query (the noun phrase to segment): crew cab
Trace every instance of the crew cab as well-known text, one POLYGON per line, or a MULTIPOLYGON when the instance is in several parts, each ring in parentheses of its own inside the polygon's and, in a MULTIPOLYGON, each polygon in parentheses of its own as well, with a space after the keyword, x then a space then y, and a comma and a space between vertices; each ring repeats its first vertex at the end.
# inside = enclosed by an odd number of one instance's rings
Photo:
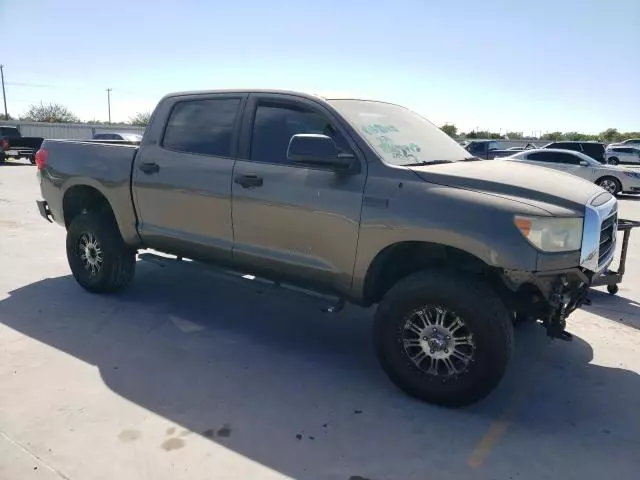
POLYGON ((226 90, 168 94, 158 103, 139 147, 46 139, 36 157, 41 196, 37 203, 41 216, 66 228, 66 254, 74 278, 88 292, 107 293, 124 289, 134 277, 137 251, 148 248, 318 291, 364 307, 377 305, 373 330, 375 350, 384 371, 398 387, 422 400, 450 407, 475 403, 493 391, 505 373, 513 348, 513 318, 526 316, 541 319, 549 337, 571 339, 565 328, 566 317, 583 303, 591 282, 605 271, 615 255, 617 200, 595 184, 567 174, 525 164, 478 160, 428 120, 402 106, 378 101, 331 97, 277 90, 226 90))
POLYGON ((0 126, 0 164, 2 164, 9 158, 28 158, 31 163, 35 163, 35 154, 40 147, 44 139, 40 137, 22 137, 20 131, 17 127, 7 126, 0 126))

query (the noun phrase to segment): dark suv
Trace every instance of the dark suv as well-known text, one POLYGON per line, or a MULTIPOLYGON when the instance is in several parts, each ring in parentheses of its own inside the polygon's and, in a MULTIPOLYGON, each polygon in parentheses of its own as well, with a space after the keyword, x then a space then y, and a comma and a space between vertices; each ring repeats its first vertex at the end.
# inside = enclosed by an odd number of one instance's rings
POLYGON ((553 142, 542 147, 542 148, 563 149, 581 152, 603 164, 606 163, 605 151, 606 147, 604 143, 591 141, 587 142, 575 141, 562 141, 558 142, 553 142))

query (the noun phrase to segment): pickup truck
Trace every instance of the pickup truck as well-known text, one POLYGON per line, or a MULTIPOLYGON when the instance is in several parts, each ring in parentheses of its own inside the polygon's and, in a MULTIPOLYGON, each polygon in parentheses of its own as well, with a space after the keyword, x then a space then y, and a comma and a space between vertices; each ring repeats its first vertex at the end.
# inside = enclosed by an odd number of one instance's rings
POLYGON ((17 127, 4 126, 0 126, 0 165, 5 163, 7 158, 28 158, 33 165, 35 162, 35 154, 40 147, 44 139, 40 137, 22 137, 20 131, 17 127))
POLYGON ((227 90, 167 94, 157 105, 140 146, 45 140, 36 157, 41 196, 37 203, 41 216, 66 228, 66 252, 71 272, 81 287, 90 292, 105 293, 123 290, 134 276, 138 250, 148 248, 335 296, 337 312, 345 301, 364 307, 377 305, 372 337, 381 367, 397 386, 418 399, 451 407, 475 403, 495 389, 505 372, 513 350, 513 323, 515 318, 540 319, 550 337, 571 339, 565 328, 566 317, 584 302, 591 282, 604 272, 612 260, 616 245, 617 200, 598 186, 569 174, 514 162, 483 161, 473 157, 437 127, 411 110, 391 103, 272 90, 227 90))
POLYGON ((512 155, 518 152, 513 150, 499 148, 499 142, 492 140, 474 140, 465 144, 464 148, 475 157, 483 159, 492 159, 500 157, 504 157, 512 155))

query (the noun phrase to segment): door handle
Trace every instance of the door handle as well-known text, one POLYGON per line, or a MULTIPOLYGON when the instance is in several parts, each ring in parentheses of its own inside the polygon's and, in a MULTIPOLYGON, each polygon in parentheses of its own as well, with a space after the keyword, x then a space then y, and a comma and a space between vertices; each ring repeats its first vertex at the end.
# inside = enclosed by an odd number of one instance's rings
POLYGON ((143 172, 147 174, 157 173, 160 169, 160 167, 157 163, 153 162, 144 162, 140 163, 138 168, 143 172))
POLYGON ((259 187, 263 185, 263 178, 258 176, 254 174, 245 174, 241 175, 237 175, 234 180, 235 183, 238 184, 244 188, 248 188, 259 187))

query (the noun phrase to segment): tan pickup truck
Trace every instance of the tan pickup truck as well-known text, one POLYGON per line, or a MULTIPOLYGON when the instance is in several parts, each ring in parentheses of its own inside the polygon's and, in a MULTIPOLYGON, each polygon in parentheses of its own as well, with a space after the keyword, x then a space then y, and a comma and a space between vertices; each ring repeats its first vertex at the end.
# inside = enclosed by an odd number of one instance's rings
POLYGON ((66 227, 68 263, 78 283, 90 292, 113 292, 123 288, 133 279, 138 249, 149 248, 324 292, 361 306, 377 305, 373 336, 380 363, 393 382, 414 397, 446 406, 460 406, 479 401, 496 387, 507 368, 513 347, 513 317, 522 316, 540 319, 551 337, 571 338, 564 330, 566 317, 583 302, 591 282, 610 265, 616 245, 617 200, 598 186, 569 174, 512 162, 483 161, 471 155, 431 123, 410 110, 394 104, 349 98, 329 98, 287 91, 232 90, 177 93, 165 96, 156 108, 140 146, 45 140, 36 157, 42 197, 37 203, 43 216, 66 227))

